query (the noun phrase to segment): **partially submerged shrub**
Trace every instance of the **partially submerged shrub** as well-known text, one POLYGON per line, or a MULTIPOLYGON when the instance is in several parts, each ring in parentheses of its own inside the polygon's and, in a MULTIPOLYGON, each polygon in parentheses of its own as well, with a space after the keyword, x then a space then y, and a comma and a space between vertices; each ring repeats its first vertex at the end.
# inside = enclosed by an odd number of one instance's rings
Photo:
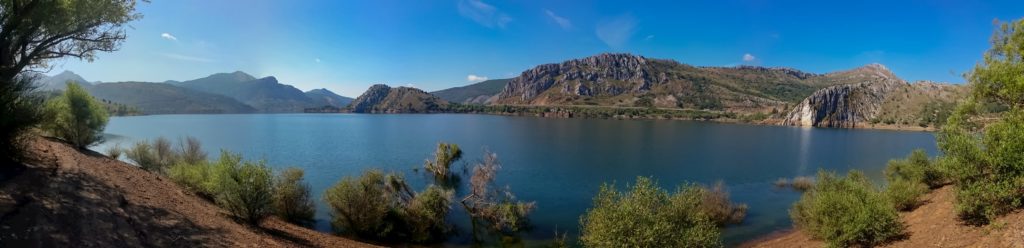
POLYGON ((639 176, 637 180, 626 192, 618 192, 612 184, 603 184, 593 202, 593 208, 589 209, 581 218, 581 243, 586 247, 721 247, 720 232, 715 223, 697 207, 704 198, 699 187, 692 185, 681 185, 673 195, 657 186, 653 180, 639 176))
POLYGON ((84 148, 103 141, 102 133, 108 121, 109 116, 103 105, 92 97, 86 90, 76 83, 69 82, 66 89, 62 95, 46 102, 43 109, 47 117, 41 128, 46 132, 79 148, 84 148))
POLYGON ((271 171, 266 165, 264 161, 245 161, 239 166, 234 168, 230 168, 220 171, 219 178, 219 193, 217 196, 217 203, 229 211, 236 217, 250 224, 257 224, 265 217, 272 213, 273 193, 273 177, 271 171))
POLYGON ((777 180, 773 182, 773 185, 778 188, 784 188, 790 185, 790 183, 788 179, 786 178, 778 178, 777 180))
POLYGON ((431 185, 425 190, 417 195, 408 205, 405 211, 405 217, 408 227, 411 241, 418 243, 423 243, 436 241, 446 236, 452 229, 451 225, 446 224, 445 219, 451 208, 451 204, 454 197, 454 192, 434 185, 431 185))
POLYGON ((462 153, 461 149, 455 144, 443 143, 439 143, 434 155, 434 160, 426 160, 424 166, 425 170, 434 174, 436 178, 446 179, 451 176, 451 165, 456 161, 461 159, 462 153))
POLYGON ((304 182, 303 178, 304 174, 303 170, 296 168, 289 168, 280 172, 277 176, 274 186, 274 210, 276 215, 289 222, 305 226, 311 226, 314 222, 315 206, 310 194, 310 186, 304 182))
POLYGON ((830 172, 821 171, 818 175, 816 185, 804 193, 800 200, 794 204, 790 211, 791 218, 796 226, 815 238, 824 240, 830 247, 867 246, 875 246, 903 235, 904 225, 900 222, 898 213, 889 200, 873 186, 863 174, 857 171, 850 171, 846 177, 840 177, 830 172))
POLYGON ((500 188, 495 187, 494 182, 497 172, 501 167, 496 154, 485 151, 485 159, 473 168, 470 184, 470 192, 460 201, 474 221, 479 220, 487 222, 492 230, 506 233, 517 232, 528 225, 528 215, 535 207, 535 202, 518 202, 508 187, 500 188))
POLYGON ((810 189, 815 186, 815 182, 814 178, 806 176, 800 176, 795 178, 794 178, 791 185, 795 190, 802 191, 806 191, 810 189))
POLYGON ((701 195, 698 207, 701 212, 705 214, 715 223, 720 226, 741 223, 745 217, 748 207, 746 204, 736 204, 730 201, 728 192, 723 182, 719 181, 712 188, 698 187, 697 191, 701 195))

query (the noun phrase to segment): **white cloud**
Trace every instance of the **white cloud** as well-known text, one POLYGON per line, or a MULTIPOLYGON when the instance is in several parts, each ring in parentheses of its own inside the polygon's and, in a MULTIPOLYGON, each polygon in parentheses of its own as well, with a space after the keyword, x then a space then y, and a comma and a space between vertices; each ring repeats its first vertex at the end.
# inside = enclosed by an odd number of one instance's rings
POLYGON ((649 41, 653 39, 654 37, 655 39, 655 35, 649 35, 645 37, 645 40, 649 41))
POLYGON ((637 25, 635 18, 630 14, 628 13, 621 16, 598 23, 595 32, 598 38, 610 47, 615 48, 619 48, 626 44, 634 33, 637 25))
POLYGON ((559 16, 550 10, 546 9, 544 9, 545 14, 550 18, 557 24, 562 28, 567 30, 572 28, 572 24, 571 21, 566 18, 559 16))
POLYGON ((185 61, 200 62, 202 62, 207 63, 214 62, 214 60, 206 58, 185 55, 170 53, 161 53, 162 56, 173 59, 185 61))
POLYGON ((511 17, 497 9, 496 7, 485 3, 479 0, 460 0, 457 5, 458 10, 461 15, 474 21, 486 27, 491 28, 497 27, 500 28, 504 28, 506 24, 512 21, 511 17))
POLYGON ((415 88, 415 84, 410 83, 406 83, 408 84, 405 84, 405 87, 415 88))
POLYGON ((162 38, 173 41, 177 41, 178 39, 174 36, 169 33, 162 33, 161 36, 162 38))
POLYGON ((747 53, 743 55, 742 60, 745 62, 750 62, 756 60, 756 57, 753 55, 749 53, 747 53))
POLYGON ((479 76, 472 74, 471 74, 467 76, 467 81, 472 82, 478 82, 488 80, 488 77, 484 76, 479 76))
POLYGON ((313 60, 317 63, 321 63, 321 59, 319 58, 315 58, 315 60, 313 60))

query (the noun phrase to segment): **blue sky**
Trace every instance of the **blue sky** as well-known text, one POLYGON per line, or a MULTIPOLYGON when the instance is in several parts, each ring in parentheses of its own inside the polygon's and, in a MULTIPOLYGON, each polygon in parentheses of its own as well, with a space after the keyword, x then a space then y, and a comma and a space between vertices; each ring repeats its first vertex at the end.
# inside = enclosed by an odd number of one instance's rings
POLYGON ((62 60, 50 73, 71 70, 92 81, 154 81, 194 79, 218 72, 244 71, 258 77, 274 76, 303 90, 326 88, 346 96, 356 96, 373 84, 412 85, 429 91, 458 86, 485 79, 508 78, 539 64, 556 62, 607 52, 627 52, 655 58, 667 58, 694 65, 709 66, 755 65, 788 67, 819 73, 848 69, 874 62, 885 64, 903 79, 964 82, 960 75, 975 64, 989 45, 994 19, 1011 20, 1024 17, 1024 1, 707 1, 690 3, 682 1, 624 1, 610 2, 455 0, 398 1, 390 0, 359 1, 185 0, 157 0, 138 7, 146 17, 133 23, 121 51, 100 54, 94 62, 62 60))

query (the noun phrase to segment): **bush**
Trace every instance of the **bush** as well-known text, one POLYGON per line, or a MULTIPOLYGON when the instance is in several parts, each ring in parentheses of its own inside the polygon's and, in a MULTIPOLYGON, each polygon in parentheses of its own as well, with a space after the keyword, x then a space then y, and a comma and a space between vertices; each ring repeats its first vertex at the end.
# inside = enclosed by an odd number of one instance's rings
POLYGON ((136 143, 125 152, 128 159, 145 170, 153 172, 162 172, 163 168, 155 154, 152 147, 149 143, 142 141, 136 143))
POLYGON ((719 181, 712 188, 698 187, 697 191, 701 195, 698 207, 700 212, 705 214, 715 223, 720 226, 741 223, 745 217, 748 207, 746 204, 734 204, 729 199, 729 192, 726 190, 723 182, 719 181))
POLYGON ((116 144, 112 146, 111 146, 106 149, 106 153, 110 158, 115 159, 119 159, 123 153, 124 151, 120 146, 120 144, 116 144))
POLYGON ((891 182, 895 181, 904 180, 917 183, 922 183, 931 188, 935 188, 943 185, 947 183, 947 179, 938 166, 930 160, 925 152, 920 149, 916 149, 907 158, 899 160, 890 160, 886 168, 885 173, 887 180, 891 182))
POLYGON ((493 184, 498 171, 501 167, 496 154, 485 151, 485 156, 483 161, 474 166, 470 182, 470 191, 467 196, 462 199, 461 203, 473 219, 474 225, 479 220, 488 223, 491 230, 503 233, 511 233, 516 232, 528 226, 528 216, 535 206, 534 202, 525 202, 517 201, 508 187, 498 188, 493 184))
POLYGON ((179 139, 180 148, 178 157, 182 162, 187 163, 193 164, 202 162, 207 159, 207 153, 203 151, 200 141, 196 137, 187 136, 183 141, 179 139))
POLYGON ((806 191, 814 187, 815 183, 814 179, 811 177, 805 176, 801 176, 793 179, 791 186, 796 190, 799 191, 806 191))
POLYGON ((720 232, 716 224, 696 207, 704 198, 699 187, 692 185, 681 185, 673 195, 657 186, 653 180, 639 176, 636 182, 627 192, 618 192, 612 184, 603 184, 593 202, 593 208, 589 209, 581 218, 581 243, 586 247, 721 247, 720 232))
POLYGON ((232 168, 223 168, 217 172, 222 174, 217 175, 219 183, 218 188, 217 203, 229 211, 236 217, 250 224, 257 224, 265 217, 272 213, 273 195, 273 177, 270 169, 266 166, 264 161, 253 162, 245 161, 239 166, 232 168))
POLYGON ((790 214, 795 225, 815 238, 824 240, 830 247, 867 246, 875 246, 903 235, 904 226, 899 219, 898 211, 892 207, 892 203, 871 184, 863 174, 857 171, 850 171, 846 177, 838 177, 834 173, 821 171, 818 175, 816 185, 804 193, 800 200, 791 208, 790 214))
POLYGON ((33 78, 25 77, 19 77, 11 81, 0 82, 0 117, 0 161, 5 165, 12 161, 6 160, 21 160, 25 146, 25 133, 37 124, 43 120, 42 110, 37 106, 42 102, 41 98, 34 94, 33 78))
POLYGON ((311 226, 314 222, 315 207, 312 199, 310 196, 310 186, 303 181, 304 171, 296 168, 288 168, 278 174, 275 181, 274 194, 274 209, 276 215, 289 222, 305 226, 311 226))
POLYGON ((42 127, 46 132, 79 148, 85 148, 103 140, 102 132, 108 121, 108 114, 102 104, 96 100, 78 84, 69 82, 65 91, 62 95, 46 102, 44 108, 47 118, 42 127))
POLYGON ((385 174, 376 170, 365 171, 360 178, 346 177, 330 188, 324 193, 323 200, 330 206, 332 228, 338 233, 375 241, 410 241, 418 243, 432 242, 445 238, 450 232, 451 228, 444 221, 449 211, 454 192, 431 185, 424 192, 413 193, 402 177, 396 174, 385 174))
POLYGON ((890 201, 895 209, 902 211, 909 211, 921 205, 920 197, 928 192, 928 187, 926 184, 904 179, 899 179, 895 180, 890 180, 884 192, 885 197, 890 201))
POLYGON ((435 157, 433 161, 429 160, 426 161, 424 166, 427 171, 433 173, 437 178, 446 179, 451 176, 451 164, 460 159, 461 159, 462 153, 461 149, 455 144, 439 143, 434 155, 435 157))

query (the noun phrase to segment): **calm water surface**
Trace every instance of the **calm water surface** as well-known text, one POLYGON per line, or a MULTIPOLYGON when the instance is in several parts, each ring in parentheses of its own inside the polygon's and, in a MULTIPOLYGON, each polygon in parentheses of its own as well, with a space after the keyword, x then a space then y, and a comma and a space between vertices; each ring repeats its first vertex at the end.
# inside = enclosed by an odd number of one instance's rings
MULTIPOLYGON (((743 224, 726 228, 724 235, 725 242, 731 245, 792 226, 786 210, 800 195, 790 190, 776 189, 771 185, 777 178, 814 175, 819 168, 840 171, 858 168, 879 182, 887 160, 904 156, 914 149, 921 148, 932 154, 936 151, 933 134, 922 132, 826 129, 728 124, 684 121, 569 119, 446 114, 414 115, 312 114, 255 114, 251 115, 167 115, 112 118, 106 130, 112 137, 106 145, 117 143, 127 146, 133 142, 162 136, 170 138, 193 136, 199 138, 208 152, 215 158, 221 148, 241 153, 249 159, 266 159, 274 168, 299 167, 306 170, 306 178, 318 200, 321 193, 344 176, 356 176, 370 167, 403 173, 417 189, 422 189, 431 179, 412 169, 420 168, 439 142, 458 143, 465 153, 456 168, 468 167, 481 158, 485 149, 497 153, 503 167, 497 179, 499 185, 509 185, 519 199, 537 202, 537 210, 530 216, 534 227, 523 239, 550 239, 556 230, 576 237, 579 217, 588 207, 602 182, 632 183, 637 176, 653 176, 664 187, 672 189, 681 182, 713 183, 722 179, 730 188, 732 200, 750 205, 747 218, 743 224)), ((319 202, 317 230, 329 231, 327 208, 319 202)), ((469 225, 464 213, 458 212, 451 219, 464 231, 469 225)), ((450 239, 450 245, 467 244, 467 234, 450 239)))

